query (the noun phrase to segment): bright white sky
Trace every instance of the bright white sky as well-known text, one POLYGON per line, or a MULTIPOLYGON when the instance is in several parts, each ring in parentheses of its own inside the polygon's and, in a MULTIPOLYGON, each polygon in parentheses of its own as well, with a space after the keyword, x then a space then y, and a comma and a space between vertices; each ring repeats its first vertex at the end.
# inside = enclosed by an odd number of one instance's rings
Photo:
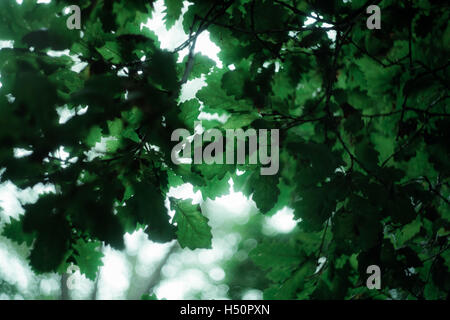
MULTIPOLYGON (((179 198, 191 198, 196 203, 201 203, 204 214, 209 218, 213 234, 213 248, 209 250, 200 249, 195 251, 185 250, 172 255, 163 270, 164 279, 156 289, 157 298, 176 299, 189 298, 191 290, 202 290, 204 299, 225 299, 228 288, 220 282, 226 276, 220 265, 234 254, 242 254, 236 250, 240 239, 240 234, 226 231, 220 227, 228 224, 231 231, 233 224, 245 224, 252 215, 257 213, 254 203, 239 193, 234 192, 230 180, 230 194, 212 201, 201 202, 201 194, 193 192, 193 186, 188 184, 170 190, 169 195, 179 198)), ((171 244, 158 244, 150 242, 141 230, 131 234, 125 234, 126 250, 121 252, 105 247, 104 265, 101 269, 98 295, 99 299, 123 299, 130 283, 134 285, 151 274, 154 267, 165 254, 171 244), (137 259, 137 268, 131 271, 129 259, 137 259), (135 277, 130 281, 131 276, 135 277)), ((17 245, 0 236, 0 278, 17 285, 26 296, 32 289, 39 288, 44 292, 51 293, 59 290, 59 277, 55 274, 35 276, 24 258, 29 250, 25 247, 17 245)), ((0 221, 23 214, 22 204, 35 202, 41 192, 55 192, 52 186, 37 185, 33 189, 19 190, 12 184, 7 182, 0 185, 0 206, 5 210, 0 215, 0 221)), ((155 2, 155 10, 152 17, 144 26, 156 32, 163 49, 172 50, 188 38, 183 31, 181 18, 169 31, 165 28, 163 18, 164 5, 162 0, 155 2)), ((297 224, 293 219, 293 209, 285 208, 273 216, 266 218, 263 232, 268 235, 290 232, 297 224)), ((223 67, 218 57, 220 48, 210 41, 208 32, 203 32, 199 37, 196 44, 196 50, 216 61, 218 67, 223 67)), ((193 98, 198 90, 205 85, 204 79, 195 79, 183 85, 181 101, 193 98)), ((89 298, 89 292, 93 286, 92 282, 77 274, 77 289, 72 292, 73 298, 89 298)), ((249 290, 242 299, 259 299, 263 296, 259 290, 249 290)), ((11 42, 1 41, 0 47, 12 46, 11 42)), ((62 157, 70 156, 61 148, 59 152, 62 157)), ((180 62, 188 52, 186 48, 180 55, 180 62)), ((21 298, 21 296, 8 297, 0 293, 0 298, 21 298)), ((254 246, 256 241, 248 238, 249 245, 254 246)), ((71 116, 63 113, 64 122, 71 116)), ((39 0, 40 3, 49 3, 51 0, 39 0)), ((186 4, 183 13, 187 10, 186 4)))

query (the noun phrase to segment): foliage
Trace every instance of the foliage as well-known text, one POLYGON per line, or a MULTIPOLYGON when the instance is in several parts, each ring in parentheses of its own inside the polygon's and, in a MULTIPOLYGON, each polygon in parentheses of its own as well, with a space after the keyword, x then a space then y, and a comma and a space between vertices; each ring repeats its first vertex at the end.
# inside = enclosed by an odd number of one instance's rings
MULTIPOLYGON (((25 215, 5 227, 4 236, 32 246, 29 262, 38 273, 59 270, 69 262, 77 263, 88 278, 94 279, 102 255, 95 249, 102 242, 118 249, 123 248, 123 234, 145 224, 150 239, 163 242, 177 238, 183 248, 210 248, 211 230, 200 209, 188 201, 171 199, 175 225, 171 221, 164 203, 169 187, 188 181, 208 199, 227 193, 228 178, 235 180, 235 189, 251 197, 262 214, 273 214, 276 208, 292 207, 300 224, 286 239, 265 238, 251 254, 255 264, 266 271, 271 284, 263 297, 271 299, 444 299, 450 291, 449 229, 450 123, 447 109, 449 78, 450 12, 443 1, 375 1, 382 10, 382 30, 367 30, 365 10, 370 1, 268 1, 193 1, 183 16, 183 28, 190 38, 173 52, 162 50, 155 34, 139 25, 152 14, 152 0, 78 1, 82 11, 82 31, 66 29, 63 11, 72 1, 54 0, 45 6, 26 0, 20 6, 13 0, 1 0, 0 5, 0 40, 14 40, 13 48, 0 49, 0 167, 7 168, 1 177, 24 189, 41 182, 55 185, 56 194, 43 194, 35 204, 27 205, 25 215), (200 101, 204 112, 229 115, 225 128, 280 128, 280 172, 274 176, 260 176, 258 165, 174 165, 169 158, 173 143, 169 137, 175 128, 192 128, 199 114, 200 101), (221 68, 200 54, 188 55, 182 63, 177 63, 179 51, 190 46, 192 53, 197 37, 206 30, 221 49, 219 56, 225 67, 221 68), (178 103, 183 77, 187 80, 205 75, 207 84, 192 101, 178 103), (365 287, 366 267, 375 264, 382 269, 382 290, 372 291, 365 287), (59 123, 58 108, 66 108, 74 114, 66 123, 59 123), (107 138, 106 151, 92 158, 92 147, 107 138), (69 50, 71 57, 50 55, 48 50, 69 50), (15 157, 15 148, 33 151, 28 157, 15 157), (81 72, 74 71, 74 58, 86 64, 81 72), (66 160, 57 155, 61 147, 70 155, 66 160), (316 271, 319 258, 327 259, 316 271), (246 173, 236 176, 236 168, 246 173)), ((169 29, 182 14, 181 1, 166 1, 166 25, 169 29)), ((202 121, 205 128, 217 126, 215 121, 202 121)))

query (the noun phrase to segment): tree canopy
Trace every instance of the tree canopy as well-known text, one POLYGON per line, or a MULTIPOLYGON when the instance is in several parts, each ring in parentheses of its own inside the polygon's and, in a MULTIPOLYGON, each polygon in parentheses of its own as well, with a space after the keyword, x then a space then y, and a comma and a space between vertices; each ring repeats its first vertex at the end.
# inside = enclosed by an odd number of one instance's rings
POLYGON ((251 253, 252 262, 265 271, 270 282, 264 293, 264 299, 446 299, 450 290, 450 224, 449 195, 450 119, 447 110, 449 78, 450 31, 448 3, 442 0, 382 1, 257 0, 219 1, 193 0, 184 14, 182 1, 165 0, 167 29, 181 18, 187 40, 171 51, 162 49, 156 34, 140 26, 152 15, 153 1, 139 0, 76 1, 81 10, 81 30, 67 28, 64 8, 74 4, 68 0, 52 0, 48 5, 25 0, 20 6, 15 0, 1 0, 0 5, 0 40, 13 41, 11 46, 0 49, 0 155, 1 181, 10 181, 22 189, 41 183, 55 185, 55 192, 41 195, 36 203, 25 205, 26 214, 4 226, 3 234, 14 241, 32 246, 29 262, 36 272, 65 272, 70 263, 77 265, 86 277, 93 280, 102 260, 98 248, 104 243, 120 250, 124 245, 123 235, 144 226, 150 239, 161 243, 177 239, 183 249, 211 248, 211 228, 199 205, 171 197, 169 202, 176 215, 171 222, 165 202, 169 188, 190 182, 205 200, 227 194, 229 178, 234 179, 234 189, 253 199, 261 215, 271 215, 284 207, 293 207, 298 226, 287 236, 264 239, 251 253), (173 164, 171 134, 176 128, 192 128, 201 113, 226 115, 226 122, 202 120, 203 128, 234 129, 280 129, 280 171, 275 175, 260 175, 260 164, 173 164), (218 55, 223 66, 194 50, 198 36, 206 31, 221 50, 218 55), (206 83, 191 100, 180 102, 182 84, 203 76, 206 83), (381 29, 368 30, 366 9, 371 3, 381 7, 381 29), (366 267, 377 264, 381 269, 381 290, 368 290, 366 267), (61 122, 61 110, 72 113, 70 119, 61 122), (183 48, 189 51, 182 61, 177 60, 183 48), (106 146, 103 151, 93 150, 99 142, 106 146), (29 151, 18 157, 17 150, 29 151), (62 149, 68 156, 59 156, 62 149))

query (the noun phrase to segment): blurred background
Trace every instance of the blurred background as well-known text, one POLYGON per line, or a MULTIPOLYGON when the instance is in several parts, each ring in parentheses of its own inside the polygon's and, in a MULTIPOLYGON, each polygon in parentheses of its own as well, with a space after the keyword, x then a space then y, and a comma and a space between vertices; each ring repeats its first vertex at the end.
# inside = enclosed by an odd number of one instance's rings
MULTIPOLYGON (((130 234, 125 234, 126 250, 118 251, 107 246, 103 248, 103 264, 95 281, 88 280, 77 271, 70 278, 65 278, 58 274, 35 275, 26 260, 29 250, 25 244, 20 246, 4 237, 0 237, 0 299, 60 299, 63 293, 61 289, 69 281, 73 289, 68 292, 70 299, 140 299, 144 293, 156 294, 159 299, 262 299, 262 291, 267 285, 263 272, 254 265, 247 255, 263 238, 290 233, 296 225, 291 209, 285 208, 270 217, 259 214, 253 201, 234 191, 230 179, 230 193, 214 200, 201 201, 200 192, 194 193, 192 185, 187 184, 171 189, 170 196, 185 199, 191 198, 194 203, 201 203, 203 213, 208 217, 213 236, 212 249, 182 250, 176 242, 161 244, 149 241, 142 229, 130 234)), ((52 191, 50 187, 39 185, 32 189, 20 190, 10 183, 1 185, 0 194, 3 221, 23 213, 22 205, 36 201, 39 193, 52 191)))

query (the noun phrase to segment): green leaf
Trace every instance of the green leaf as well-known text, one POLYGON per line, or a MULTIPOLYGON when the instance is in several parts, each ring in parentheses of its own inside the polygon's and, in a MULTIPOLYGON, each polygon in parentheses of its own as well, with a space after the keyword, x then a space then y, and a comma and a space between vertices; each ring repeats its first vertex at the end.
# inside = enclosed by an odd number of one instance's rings
POLYGON ((231 174, 225 174, 225 176, 221 179, 220 180, 218 176, 211 178, 213 179, 208 179, 207 185, 200 187, 203 199, 206 201, 207 198, 213 200, 216 198, 229 193, 230 187, 229 183, 230 175, 231 174))
POLYGON ((392 218, 393 222, 405 224, 409 223, 415 219, 417 215, 415 211, 411 202, 411 199, 406 196, 408 195, 402 194, 398 194, 388 200, 387 209, 392 218))
POLYGON ((211 241, 212 239, 211 228, 208 224, 208 220, 202 213, 199 205, 192 205, 191 200, 177 200, 171 197, 171 208, 176 211, 173 220, 177 225, 177 233, 178 241, 183 249, 186 247, 190 249, 205 248, 211 248, 211 241))
MULTIPOLYGON (((212 68, 216 65, 215 61, 211 60, 210 58, 199 53, 196 53, 193 57, 193 65, 191 71, 187 80, 191 80, 196 78, 200 78, 203 74, 208 74, 212 68)), ((187 62, 189 58, 189 54, 183 59, 182 66, 185 67, 187 62)))
POLYGON ((395 233, 395 244, 396 248, 402 247, 404 245, 415 236, 420 232, 420 227, 421 229, 422 224, 419 218, 416 218, 415 220, 408 224, 407 224, 402 228, 395 233))
POLYGON ((272 209, 277 202, 280 191, 278 187, 279 179, 278 175, 261 175, 257 170, 251 177, 249 183, 253 192, 253 199, 258 207, 262 213, 266 213, 272 209))
POLYGON ((357 196, 351 196, 345 209, 336 212, 332 219, 332 227, 334 238, 336 242, 336 246, 345 250, 351 248, 360 248, 363 250, 367 250, 374 247, 381 239, 381 225, 379 222, 380 214, 375 207, 372 206, 362 198, 357 196))
POLYGON ((10 220, 12 221, 4 226, 2 234, 6 237, 19 244, 25 243, 26 245, 30 246, 35 238, 33 234, 25 233, 23 230, 23 228, 22 224, 23 218, 20 220, 12 219, 10 220))
POLYGON ((247 127, 249 125, 255 120, 259 118, 259 115, 255 112, 251 113, 245 114, 232 114, 231 116, 223 126, 224 129, 239 129, 247 127))
POLYGON ((242 175, 233 178, 234 182, 234 190, 243 192, 244 195, 249 196, 253 194, 252 198, 261 213, 265 214, 273 208, 277 202, 280 191, 278 187, 279 179, 279 175, 261 175, 259 168, 252 171, 248 171, 242 175))
POLYGON ((138 135, 134 129, 132 128, 128 128, 123 131, 122 136, 125 138, 127 138, 134 142, 138 143, 142 142, 141 141, 138 135))
POLYGON ((301 218, 302 220, 301 224, 308 230, 313 231, 319 231, 324 223, 331 215, 335 208, 336 202, 331 191, 326 189, 327 188, 314 187, 308 189, 302 190, 300 194, 301 199, 294 204, 295 214, 296 218, 301 218))
POLYGON ((74 255, 77 266, 80 268, 80 272, 86 276, 89 280, 95 281, 99 268, 103 265, 102 260, 104 255, 101 251, 101 244, 98 242, 87 242, 82 239, 80 239, 73 245, 73 249, 78 253, 74 255))
POLYGON ((222 89, 220 79, 220 75, 216 72, 207 79, 208 85, 204 87, 197 92, 196 97, 204 103, 205 107, 217 111, 221 110, 234 111, 248 111, 252 109, 252 108, 249 102, 242 100, 236 100, 230 96, 222 89))
POLYGON ((59 206, 62 200, 61 198, 55 195, 47 195, 40 198, 36 204, 26 206, 26 211, 23 222, 23 230, 27 233, 36 233, 36 238, 29 257, 30 263, 34 270, 41 273, 55 271, 64 260, 66 253, 69 249, 70 231, 70 227, 59 206))
POLYGON ((104 46, 96 49, 102 56, 105 60, 110 62, 114 64, 119 64, 122 60, 120 53, 121 50, 119 45, 117 42, 109 41, 107 42, 106 42, 104 46))
POLYGON ((279 241, 275 241, 271 242, 267 241, 260 244, 251 252, 250 256, 256 265, 260 266, 262 269, 266 270, 280 268, 284 268, 295 267, 301 262, 304 257, 304 253, 290 243, 287 243, 279 241))
POLYGON ((165 18, 164 16, 165 21, 165 25, 167 29, 169 29, 175 24, 176 20, 180 17, 182 10, 183 6, 183 2, 182 1, 174 0, 165 0, 166 10, 163 12, 166 13, 165 18))
POLYGON ((239 70, 236 70, 232 71, 227 71, 223 76, 221 81, 221 85, 222 89, 226 92, 227 95, 234 96, 238 99, 239 99, 243 97, 245 81, 246 81, 245 74, 239 70))
POLYGON ((102 130, 99 126, 96 126, 92 127, 86 139, 86 143, 90 148, 95 147, 96 143, 100 143, 101 141, 102 134, 102 130))
POLYGON ((180 86, 177 78, 176 67, 176 62, 174 56, 171 52, 159 50, 157 50, 150 56, 146 71, 149 73, 148 82, 171 92, 175 92, 178 91, 180 86))
POLYGON ((144 294, 141 296, 141 300, 158 300, 157 296, 154 294, 150 295, 148 294, 144 294))
POLYGON ((112 121, 108 121, 108 125, 109 131, 111 136, 120 137, 122 133, 123 129, 123 123, 121 119, 117 118, 112 121))
POLYGON ((183 102, 180 106, 181 112, 179 115, 180 120, 181 120, 185 123, 188 128, 193 129, 194 127, 194 121, 197 121, 200 113, 199 109, 200 105, 197 99, 190 99, 190 100, 183 102))
POLYGON ((132 198, 126 201, 126 206, 120 208, 119 210, 121 218, 125 221, 126 227, 128 232, 132 232, 136 229, 137 224, 148 225, 147 233, 149 234, 149 239, 159 242, 166 242, 171 240, 175 237, 174 226, 169 222, 169 218, 166 207, 164 205, 164 198, 160 190, 155 187, 152 183, 143 181, 132 185, 134 192, 132 198))
POLYGON ((357 158, 361 161, 364 167, 370 170, 373 170, 377 168, 378 164, 378 156, 379 154, 375 149, 372 143, 366 141, 361 143, 360 143, 356 146, 355 150, 355 154, 357 158))
POLYGON ((273 300, 288 300, 295 299, 298 292, 300 292, 303 287, 307 277, 311 276, 314 272, 314 265, 311 261, 307 261, 299 266, 298 270, 294 272, 292 276, 285 281, 280 283, 275 284, 270 287, 264 291, 264 299, 273 300))

